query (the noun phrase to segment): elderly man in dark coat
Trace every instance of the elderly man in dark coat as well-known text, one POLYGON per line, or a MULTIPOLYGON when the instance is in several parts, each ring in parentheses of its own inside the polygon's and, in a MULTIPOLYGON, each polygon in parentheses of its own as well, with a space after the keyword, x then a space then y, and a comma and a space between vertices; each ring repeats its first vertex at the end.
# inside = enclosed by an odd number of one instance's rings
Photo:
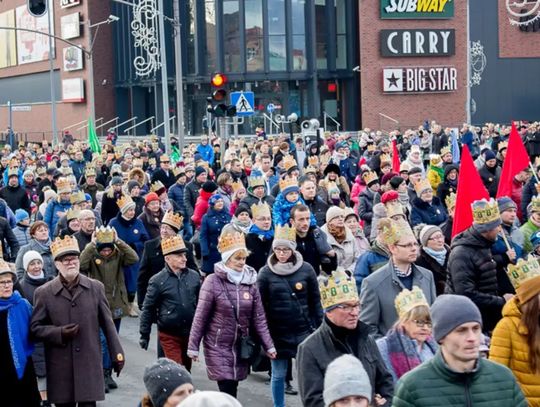
POLYGON ((35 306, 30 328, 35 340, 44 341, 47 372, 47 385, 49 401, 59 406, 95 406, 97 400, 103 400, 105 396, 101 346, 99 332, 101 328, 106 338, 115 371, 118 375, 124 364, 124 354, 112 318, 106 298, 103 284, 79 273, 79 248, 75 238, 67 236, 63 239, 57 238, 51 246, 54 263, 59 272, 59 276, 35 290, 34 302, 35 306))

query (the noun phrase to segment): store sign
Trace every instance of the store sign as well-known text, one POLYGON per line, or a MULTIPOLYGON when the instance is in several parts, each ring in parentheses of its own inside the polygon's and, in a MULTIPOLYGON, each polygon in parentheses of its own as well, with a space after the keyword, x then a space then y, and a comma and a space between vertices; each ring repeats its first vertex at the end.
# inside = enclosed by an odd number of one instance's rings
POLYGON ((394 30, 381 30, 380 35, 381 55, 385 57, 418 56, 447 56, 455 54, 455 30, 451 29, 413 29, 409 30, 398 29, 394 30))
POLYGON ((73 78, 69 79, 62 79, 62 98, 63 102, 68 102, 79 103, 85 101, 84 88, 84 82, 83 78, 73 78))
POLYGON ((81 4, 81 0, 59 0, 61 9, 62 8, 67 8, 79 5, 81 4))
POLYGON ((382 19, 446 19, 454 17, 454 0, 380 0, 380 11, 382 19))
POLYGON ((453 67, 401 67, 397 68, 387 68, 383 69, 383 92, 388 93, 423 93, 452 92, 457 90, 457 69, 453 67))
POLYGON ((81 49, 77 47, 72 46, 63 48, 63 63, 64 71, 74 71, 83 69, 83 53, 81 49))
POLYGON ((76 38, 80 36, 80 14, 81 13, 78 12, 67 15, 61 17, 61 35, 63 39, 69 39, 76 38))

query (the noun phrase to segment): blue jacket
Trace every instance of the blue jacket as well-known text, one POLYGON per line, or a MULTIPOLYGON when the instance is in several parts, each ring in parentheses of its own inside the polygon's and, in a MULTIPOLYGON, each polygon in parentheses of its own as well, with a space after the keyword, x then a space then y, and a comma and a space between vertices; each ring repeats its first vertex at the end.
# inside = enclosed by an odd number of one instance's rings
POLYGON ((86 166, 86 162, 84 160, 80 161, 76 161, 74 160, 70 162, 70 166, 73 170, 73 174, 78 182, 79 182, 84 172, 86 166))
POLYGON ((387 264, 389 260, 389 256, 378 246, 377 241, 374 242, 371 249, 362 254, 358 259, 353 274, 356 281, 358 292, 360 292, 363 280, 371 274, 383 266, 387 264))
POLYGON ((186 217, 187 215, 185 211, 184 197, 184 193, 185 185, 181 185, 177 183, 176 183, 170 187, 168 191, 169 200, 170 199, 177 203, 183 216, 186 217))
POLYGON ((67 212, 72 206, 70 201, 64 202, 59 202, 58 200, 53 200, 48 204, 46 208, 44 217, 44 221, 48 226, 49 230, 49 234, 52 240, 55 229, 60 217, 57 213, 60 212, 67 212))
POLYGON ((16 225, 16 221, 15 216, 13 212, 9 207, 6 202, 5 200, 0 198, 0 216, 5 218, 8 220, 9 226, 13 229, 16 225))
POLYGON ((214 264, 221 261, 221 256, 217 248, 218 244, 218 239, 225 225, 231 222, 231 216, 226 210, 216 211, 211 207, 205 215, 203 216, 200 231, 200 239, 201 253, 203 257, 202 271, 207 274, 213 273, 214 269, 214 264))
POLYGON ((433 197, 432 203, 430 204, 417 197, 412 201, 411 220, 411 224, 413 227, 420 224, 433 225, 439 226, 447 220, 448 216, 446 210, 438 197, 433 197))
POLYGON ((214 154, 213 147, 209 144, 205 145, 199 144, 196 149, 199 154, 200 154, 202 159, 212 165, 214 160, 214 154))
MULTIPOLYGON (((290 219, 290 212, 293 207, 299 204, 306 205, 302 197, 299 197, 296 202, 288 202, 281 192, 280 192, 274 202, 272 209, 272 216, 273 222, 275 226, 283 226, 288 224, 290 219)), ((311 218, 310 225, 315 227, 317 224, 315 217, 313 213, 311 213, 310 218, 311 218)))

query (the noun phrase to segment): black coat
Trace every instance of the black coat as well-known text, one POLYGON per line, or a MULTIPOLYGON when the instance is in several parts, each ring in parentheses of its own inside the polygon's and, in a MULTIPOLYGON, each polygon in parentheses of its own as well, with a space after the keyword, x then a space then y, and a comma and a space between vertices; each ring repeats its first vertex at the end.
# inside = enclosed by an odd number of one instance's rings
POLYGON ((271 208, 275 201, 275 197, 271 195, 266 195, 261 199, 260 199, 248 192, 246 196, 240 201, 239 206, 239 207, 246 208, 250 210, 252 205, 256 205, 260 203, 267 203, 271 208))
POLYGON ((3 255, 4 260, 8 262, 15 262, 18 252, 20 248, 18 241, 9 225, 8 221, 4 218, 0 216, 0 240, 2 245, 3 255))
POLYGON ((501 171, 501 168, 497 166, 493 169, 490 169, 485 165, 479 170, 479 174, 482 180, 484 185, 488 191, 489 195, 494 198, 496 197, 501 171))
POLYGON ((0 198, 3 198, 6 202, 10 209, 14 212, 18 209, 22 209, 26 211, 30 216, 31 212, 31 203, 29 198, 24 187, 20 186, 15 187, 7 186, 0 190, 0 198))
POLYGON ((420 224, 433 225, 440 226, 444 222, 445 222, 448 216, 445 208, 438 197, 433 197, 432 202, 430 203, 424 201, 417 197, 412 201, 411 218, 410 222, 412 226, 416 226, 420 224))
POLYGON ((419 258, 415 261, 415 265, 422 267, 432 272, 434 277, 436 292, 437 296, 444 294, 447 278, 447 267, 449 256, 449 249, 447 252, 445 262, 442 266, 422 248, 420 252, 419 258))
POLYGON ((266 262, 270 254, 272 245, 273 239, 265 239, 264 237, 254 233, 248 233, 246 236, 246 246, 250 254, 249 255, 246 261, 246 264, 254 268, 257 272, 266 265, 266 262))
POLYGON ((189 220, 192 217, 197 198, 199 195, 199 190, 201 189, 202 185, 198 183, 194 178, 193 180, 188 183, 185 188, 184 193, 184 197, 185 215, 189 220))
POLYGON ((269 330, 278 354, 278 359, 295 358, 298 345, 319 326, 322 320, 322 312, 317 277, 313 268, 302 260, 300 268, 290 275, 282 276, 275 274, 267 264, 258 273, 257 283, 267 318, 269 330))
POLYGON ((536 187, 538 182, 534 176, 523 186, 522 195, 521 206, 523 218, 523 223, 525 223, 528 218, 527 207, 531 202, 532 198, 538 194, 536 187))
POLYGON ((117 204, 117 200, 121 197, 122 193, 115 193, 112 198, 108 192, 103 195, 102 201, 101 212, 101 219, 104 225, 108 225, 111 220, 116 217, 119 211, 119 208, 117 204))
POLYGON ((326 222, 326 213, 329 207, 330 206, 317 195, 313 200, 307 200, 304 198, 305 203, 309 208, 311 212, 315 217, 317 226, 322 227, 326 222))
POLYGON ((478 307, 482 314, 484 331, 492 331, 502 316, 502 308, 505 303, 504 298, 498 295, 497 267, 491 252, 491 247, 493 243, 484 238, 473 226, 454 237, 448 262, 448 276, 446 293, 464 295, 470 298, 478 307))
POLYGON ((365 188, 360 194, 358 200, 358 214, 360 219, 364 221, 364 230, 365 236, 370 236, 372 219, 373 217, 373 211, 374 199, 375 193, 368 188, 365 188))
POLYGON ((176 180, 176 178, 173 173, 172 170, 168 170, 168 175, 163 169, 159 168, 152 174, 151 181, 153 183, 157 181, 161 181, 167 189, 171 186, 175 184, 176 180))

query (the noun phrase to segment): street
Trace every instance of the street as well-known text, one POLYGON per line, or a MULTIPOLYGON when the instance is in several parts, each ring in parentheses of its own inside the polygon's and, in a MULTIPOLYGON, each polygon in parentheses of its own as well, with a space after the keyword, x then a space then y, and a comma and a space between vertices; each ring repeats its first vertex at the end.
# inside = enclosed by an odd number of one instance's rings
MULTIPOLYGON (((115 379, 120 387, 106 395, 106 400, 97 404, 101 407, 109 406, 120 407, 136 407, 146 391, 142 380, 145 367, 151 364, 156 358, 156 328, 154 324, 148 352, 143 350, 138 345, 139 335, 138 318, 123 318, 120 332, 120 337, 126 357, 126 364, 120 376, 115 379)), ((268 377, 266 373, 253 373, 246 380, 240 383, 238 392, 240 401, 244 407, 254 406, 261 407, 271 407, 272 403, 270 386, 264 383, 268 377)), ((192 372, 194 387, 199 390, 217 390, 217 384, 207 378, 201 347, 201 362, 193 364, 192 372)), ((301 407, 301 402, 298 396, 286 396, 287 407, 301 407)), ((297 388, 297 382, 293 381, 294 387, 297 388)))

